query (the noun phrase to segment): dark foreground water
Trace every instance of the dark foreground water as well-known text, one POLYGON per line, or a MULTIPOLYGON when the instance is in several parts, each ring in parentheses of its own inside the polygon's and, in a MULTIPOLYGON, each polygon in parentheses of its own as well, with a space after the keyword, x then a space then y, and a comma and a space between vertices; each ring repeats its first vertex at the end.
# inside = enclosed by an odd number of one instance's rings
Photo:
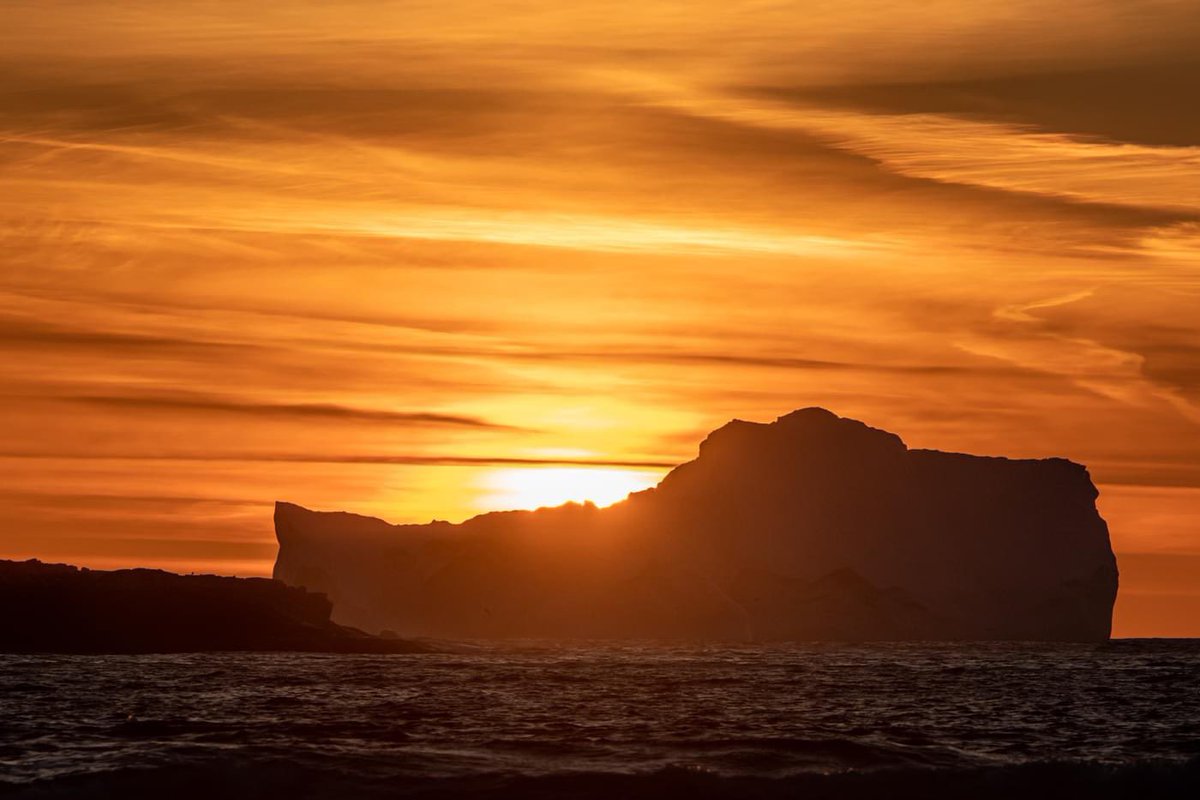
POLYGON ((957 797, 1200 797, 1200 641, 1144 642, 1089 646, 995 645, 925 645, 705 647, 520 646, 448 655, 367 656, 272 654, 205 654, 165 656, 0 656, 0 794, 21 797, 309 798, 399 797, 957 797))

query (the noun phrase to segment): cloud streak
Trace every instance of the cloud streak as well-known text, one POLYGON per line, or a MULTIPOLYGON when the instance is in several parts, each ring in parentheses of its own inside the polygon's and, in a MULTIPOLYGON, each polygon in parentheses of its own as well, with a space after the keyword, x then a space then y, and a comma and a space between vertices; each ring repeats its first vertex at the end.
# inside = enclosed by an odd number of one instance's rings
POLYGON ((1039 132, 1027 126, 931 113, 865 113, 708 92, 647 75, 617 73, 614 77, 653 102, 689 113, 751 126, 802 132, 876 159, 885 167, 901 174, 943 182, 1059 197, 1083 202, 1130 206, 1200 215, 1200 146, 1155 146, 1103 141, 1067 134, 1039 132))
POLYGON ((499 425, 476 417, 428 412, 408 412, 345 406, 331 403, 297 403, 261 402, 229 397, 197 395, 155 395, 145 396, 123 395, 82 395, 54 398, 60 401, 118 411, 143 412, 190 412, 232 414, 275 420, 294 419, 319 421, 326 420, 410 426, 443 426, 503 430, 512 430, 509 426, 499 425))
POLYGON ((0 458, 19 460, 75 460, 117 462, 123 461, 140 462, 152 461, 173 462, 216 462, 300 464, 323 464, 470 467, 521 466, 537 467, 546 466, 623 468, 636 469, 670 469, 683 461, 647 458, 624 459, 553 457, 416 455, 394 454, 330 454, 308 455, 283 453, 269 454, 245 453, 187 453, 167 455, 122 453, 23 452, 0 452, 0 458))

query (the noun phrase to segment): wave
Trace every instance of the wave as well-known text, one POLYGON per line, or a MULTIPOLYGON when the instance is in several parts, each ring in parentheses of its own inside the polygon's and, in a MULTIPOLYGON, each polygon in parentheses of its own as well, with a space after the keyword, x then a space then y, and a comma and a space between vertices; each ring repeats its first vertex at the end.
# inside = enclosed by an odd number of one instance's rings
POLYGON ((970 769, 895 769, 795 775, 784 778, 736 777, 718 775, 704 770, 675 767, 644 773, 574 772, 540 775, 490 773, 456 778, 414 778, 382 770, 305 765, 289 760, 252 762, 231 758, 212 763, 194 763, 81 774, 23 784, 0 783, 0 796, 33 800, 168 796, 175 800, 236 800, 240 798, 286 798, 290 800, 322 800, 326 798, 391 798, 507 800, 547 798, 653 800, 678 797, 693 800, 770 800, 795 797, 847 800, 882 798, 901 800, 905 798, 1003 800, 1049 797, 1086 797, 1091 800, 1139 797, 1194 799, 1200 791, 1200 758, 1182 763, 1150 763, 1120 766, 1072 763, 1044 763, 970 769))

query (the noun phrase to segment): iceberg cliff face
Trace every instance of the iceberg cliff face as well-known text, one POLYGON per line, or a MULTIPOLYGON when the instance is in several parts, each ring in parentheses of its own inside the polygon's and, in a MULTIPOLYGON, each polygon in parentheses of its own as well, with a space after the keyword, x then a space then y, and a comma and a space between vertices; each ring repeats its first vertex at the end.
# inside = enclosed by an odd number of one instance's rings
POLYGON ((1062 459, 1014 460, 908 449, 897 436, 819 409, 803 409, 767 425, 734 420, 706 437, 696 460, 677 467, 657 486, 606 509, 571 504, 552 509, 485 514, 462 523, 396 526, 351 514, 313 512, 288 503, 276 504, 275 521, 280 547, 275 578, 324 593, 333 600, 335 620, 373 631, 389 629, 403 636, 869 640, 876 639, 984 639, 1094 641, 1108 638, 1118 575, 1105 523, 1096 510, 1097 492, 1084 467, 1062 459))

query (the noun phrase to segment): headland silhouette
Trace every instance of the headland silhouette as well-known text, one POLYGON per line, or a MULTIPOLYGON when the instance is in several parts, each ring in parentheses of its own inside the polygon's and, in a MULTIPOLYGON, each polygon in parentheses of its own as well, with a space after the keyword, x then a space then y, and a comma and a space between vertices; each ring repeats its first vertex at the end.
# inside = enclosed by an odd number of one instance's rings
POLYGON ((151 569, 101 571, 35 561, 0 561, 0 604, 9 611, 0 617, 0 652, 113 653, 152 653, 218 651, 295 651, 357 653, 419 652, 427 648, 417 643, 376 637, 330 621, 331 603, 324 596, 262 578, 240 578, 205 575, 182 575, 151 569))

